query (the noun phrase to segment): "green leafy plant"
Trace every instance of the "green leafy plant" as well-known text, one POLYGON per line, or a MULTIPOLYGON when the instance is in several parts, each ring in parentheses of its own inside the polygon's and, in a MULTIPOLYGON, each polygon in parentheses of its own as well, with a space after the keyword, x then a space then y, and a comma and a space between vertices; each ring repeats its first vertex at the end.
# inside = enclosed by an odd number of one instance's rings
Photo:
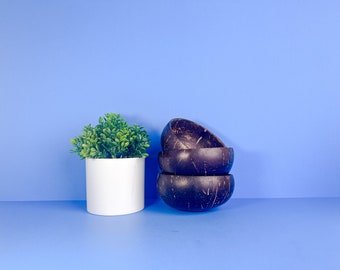
POLYGON ((150 144, 150 140, 148 134, 144 128, 136 124, 131 126, 118 114, 108 113, 104 116, 99 118, 99 123, 95 126, 88 125, 83 128, 82 134, 72 139, 71 138, 71 143, 75 148, 70 151, 73 153, 77 153, 81 159, 88 158, 135 158, 133 157, 143 158, 148 156, 146 151, 150 144))

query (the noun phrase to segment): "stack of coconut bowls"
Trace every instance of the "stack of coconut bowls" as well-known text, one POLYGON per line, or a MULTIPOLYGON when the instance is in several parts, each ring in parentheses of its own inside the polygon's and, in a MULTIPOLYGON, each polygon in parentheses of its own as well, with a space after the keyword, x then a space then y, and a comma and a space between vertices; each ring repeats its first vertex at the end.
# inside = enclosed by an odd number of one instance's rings
POLYGON ((229 200, 234 190, 234 180, 233 175, 229 173, 233 164, 234 158, 234 153, 233 148, 228 147, 218 138, 204 127, 192 121, 180 118, 174 118, 165 127, 161 135, 161 141, 162 151, 158 156, 159 166, 162 171, 158 174, 157 185, 157 189, 161 199, 170 206, 179 210, 188 211, 205 211, 223 204, 229 200))

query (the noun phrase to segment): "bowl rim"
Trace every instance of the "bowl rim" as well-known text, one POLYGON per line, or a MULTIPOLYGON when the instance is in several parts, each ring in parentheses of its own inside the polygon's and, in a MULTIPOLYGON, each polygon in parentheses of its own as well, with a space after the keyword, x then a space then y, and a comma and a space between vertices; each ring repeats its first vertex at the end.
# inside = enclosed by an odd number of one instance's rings
POLYGON ((161 176, 170 176, 178 178, 218 178, 223 177, 234 178, 234 175, 232 173, 228 173, 215 175, 191 175, 175 174, 163 172, 159 172, 157 177, 159 178, 161 176))
POLYGON ((221 149, 221 151, 224 149, 228 150, 226 151, 230 151, 234 152, 234 151, 233 147, 226 146, 223 146, 219 147, 206 147, 196 148, 178 149, 174 149, 163 151, 163 150, 158 153, 159 155, 163 154, 167 156, 168 155, 175 153, 191 152, 195 152, 206 151, 210 152, 214 150, 215 151, 219 149, 221 149))

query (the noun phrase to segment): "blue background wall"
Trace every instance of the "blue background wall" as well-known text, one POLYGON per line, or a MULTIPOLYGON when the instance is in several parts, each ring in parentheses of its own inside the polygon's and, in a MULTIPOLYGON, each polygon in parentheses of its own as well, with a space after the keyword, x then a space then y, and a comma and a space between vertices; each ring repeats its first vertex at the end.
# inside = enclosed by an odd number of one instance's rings
POLYGON ((85 181, 84 162, 69 153, 70 145, 69 140, 80 133, 83 126, 89 123, 95 124, 99 116, 107 112, 118 112, 130 122, 142 124, 150 133, 152 141, 147 167, 147 197, 156 197, 155 185, 157 170, 156 156, 160 148, 159 138, 164 125, 174 117, 188 118, 204 125, 235 149, 235 163, 232 171, 236 180, 235 197, 334 197, 340 194, 340 1, 196 1, 192 0, 176 1, 36 1, 1 0, 0 5, 0 141, 1 145, 0 166, 0 200, 44 200, 85 199, 85 181))

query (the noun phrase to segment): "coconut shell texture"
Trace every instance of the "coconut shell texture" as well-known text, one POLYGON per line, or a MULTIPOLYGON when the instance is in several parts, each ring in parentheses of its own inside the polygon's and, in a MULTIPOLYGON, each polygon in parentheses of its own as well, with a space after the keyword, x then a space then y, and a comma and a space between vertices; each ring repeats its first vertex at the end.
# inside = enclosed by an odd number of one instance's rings
POLYGON ((161 135, 161 143, 163 151, 168 151, 182 149, 194 149, 198 148, 219 147, 225 147, 224 143, 221 140, 208 130, 202 126, 192 121, 180 118, 175 118, 170 121, 165 127, 161 135))
POLYGON ((157 190, 162 200, 168 205, 178 210, 198 212, 205 211, 214 208, 223 204, 229 200, 233 193, 235 184, 233 175, 230 173, 234 160, 234 149, 226 146, 218 137, 202 126, 192 121, 181 118, 175 118, 168 122, 161 135, 161 142, 162 150, 158 156, 159 166, 162 171, 158 174, 157 185, 157 190))
POLYGON ((233 164, 234 158, 234 153, 233 148, 223 147, 215 147, 213 148, 207 148, 187 149, 167 151, 160 152, 158 156, 159 165, 162 171, 166 173, 172 174, 187 175, 214 175, 227 174, 231 169, 233 164))
POLYGON ((172 175, 160 173, 158 177, 157 188, 161 199, 168 205, 179 210, 196 212, 205 211, 221 205, 229 200, 234 190, 234 179, 232 174, 213 176, 192 176, 172 175))

